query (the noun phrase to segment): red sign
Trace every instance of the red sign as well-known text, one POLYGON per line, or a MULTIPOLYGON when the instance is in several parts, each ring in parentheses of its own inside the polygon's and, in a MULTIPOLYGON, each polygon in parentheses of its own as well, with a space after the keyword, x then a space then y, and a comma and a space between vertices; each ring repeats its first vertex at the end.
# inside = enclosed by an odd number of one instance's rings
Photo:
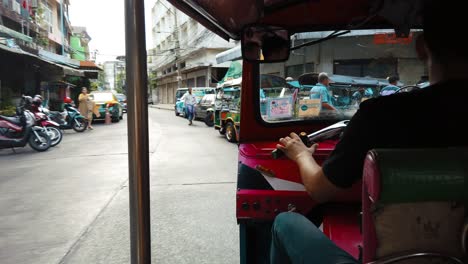
POLYGON ((374 44, 405 44, 407 45, 411 43, 413 39, 413 35, 411 32, 410 35, 406 38, 398 38, 395 33, 389 33, 391 34, 383 33, 378 33, 374 35, 374 44))

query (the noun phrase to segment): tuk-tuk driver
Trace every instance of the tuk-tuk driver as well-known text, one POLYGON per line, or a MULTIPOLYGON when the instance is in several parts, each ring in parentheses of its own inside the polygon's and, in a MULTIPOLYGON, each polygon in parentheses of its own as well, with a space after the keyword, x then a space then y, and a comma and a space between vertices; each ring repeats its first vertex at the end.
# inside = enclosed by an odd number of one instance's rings
MULTIPOLYGON (((324 202, 331 199, 337 192, 350 187, 362 177, 364 160, 368 151, 375 148, 435 147, 468 146, 468 138, 464 129, 460 128, 459 122, 466 119, 468 109, 464 101, 468 96, 468 89, 460 85, 468 82, 468 51, 465 40, 449 41, 443 36, 459 37, 460 19, 467 16, 461 2, 452 2, 448 4, 442 0, 424 1, 423 20, 423 34, 417 35, 415 47, 418 55, 427 65, 431 85, 424 89, 409 93, 396 94, 369 99, 362 103, 346 128, 340 141, 327 160, 320 166, 312 155, 317 148, 316 144, 309 148, 304 145, 298 135, 294 133, 280 139, 277 148, 281 150, 298 165, 302 181, 306 190, 315 201, 324 202)), ((271 263, 304 263, 339 264, 359 263, 359 261, 337 246, 303 215, 292 212, 278 214, 273 224, 272 232, 271 263)))
POLYGON ((327 74, 328 73, 323 72, 319 74, 318 78, 318 82, 310 91, 310 98, 313 99, 321 99, 322 107, 323 110, 336 110, 336 109, 333 105, 332 97, 329 92, 328 88, 329 86, 330 80, 327 74))

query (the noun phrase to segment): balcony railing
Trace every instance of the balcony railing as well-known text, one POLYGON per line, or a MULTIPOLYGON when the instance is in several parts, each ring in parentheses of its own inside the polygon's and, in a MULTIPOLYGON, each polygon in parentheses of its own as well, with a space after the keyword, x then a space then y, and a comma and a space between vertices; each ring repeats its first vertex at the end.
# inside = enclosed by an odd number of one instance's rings
POLYGON ((23 24, 25 28, 29 27, 29 30, 37 33, 46 32, 46 29, 43 28, 34 21, 34 18, 29 15, 28 11, 24 10, 21 5, 15 0, 0 0, 0 15, 5 17, 19 24, 23 24))

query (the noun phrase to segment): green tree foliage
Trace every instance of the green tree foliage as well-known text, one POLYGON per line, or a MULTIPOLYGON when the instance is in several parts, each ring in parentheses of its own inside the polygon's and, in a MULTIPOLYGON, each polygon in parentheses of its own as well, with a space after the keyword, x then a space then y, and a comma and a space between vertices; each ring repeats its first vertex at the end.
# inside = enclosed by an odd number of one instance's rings
POLYGON ((115 89, 118 93, 122 93, 126 94, 125 87, 124 88, 126 81, 126 76, 124 71, 120 71, 117 75, 116 78, 115 89))

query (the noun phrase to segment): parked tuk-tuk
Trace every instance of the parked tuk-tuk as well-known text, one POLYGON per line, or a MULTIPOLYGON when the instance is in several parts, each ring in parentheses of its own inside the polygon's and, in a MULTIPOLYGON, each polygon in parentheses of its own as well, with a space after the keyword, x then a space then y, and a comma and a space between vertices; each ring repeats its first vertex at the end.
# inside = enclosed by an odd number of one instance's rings
POLYGON ((217 90, 215 102, 214 117, 214 128, 219 131, 220 135, 225 135, 226 139, 230 142, 237 142, 238 138, 238 134, 240 126, 240 114, 241 92, 242 78, 228 80, 218 85, 217 90))
MULTIPOLYGON (((215 123, 215 129, 219 130, 220 134, 224 135, 229 142, 237 142, 240 128, 240 116, 241 94, 242 78, 235 79, 232 79, 219 84, 217 90, 218 91, 215 103, 214 117, 215 123)), ((280 100, 288 99, 288 98, 292 100, 292 93, 288 92, 284 93, 284 89, 289 90, 289 86, 286 82, 284 78, 278 76, 266 74, 262 74, 261 77, 260 100, 261 115, 265 117, 271 116, 270 112, 267 113, 267 104, 280 100)))

